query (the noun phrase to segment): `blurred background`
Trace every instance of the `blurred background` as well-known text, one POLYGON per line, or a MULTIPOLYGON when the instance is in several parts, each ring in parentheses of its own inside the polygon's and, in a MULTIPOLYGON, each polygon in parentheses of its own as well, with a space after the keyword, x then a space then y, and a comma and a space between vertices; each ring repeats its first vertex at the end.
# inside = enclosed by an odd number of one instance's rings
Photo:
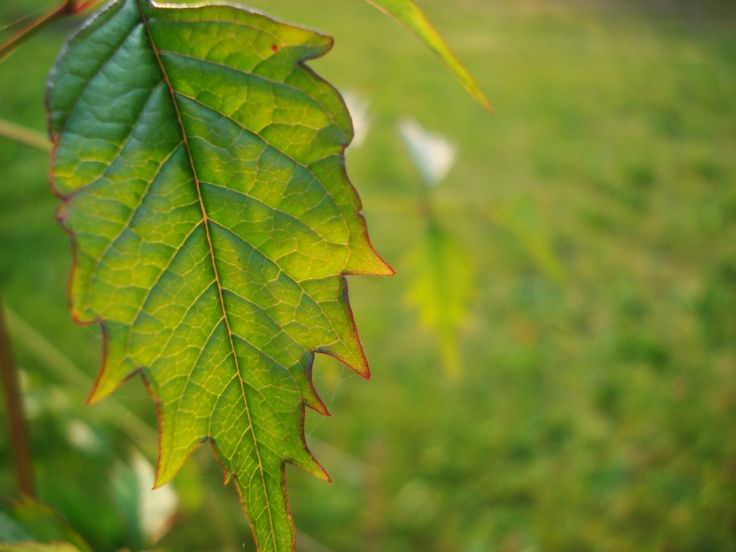
MULTIPOLYGON (((335 50, 311 66, 347 94, 361 139, 348 150, 348 169, 362 197, 374 245, 399 272, 391 279, 351 278, 351 299, 374 377, 368 384, 325 356, 316 360, 315 381, 333 417, 307 413, 307 440, 334 480, 330 486, 291 468, 287 469, 300 551, 443 551, 628 550, 736 551, 736 4, 729 2, 562 0, 423 0, 421 4, 494 103, 496 114, 485 113, 421 43, 363 1, 249 0, 248 4, 336 36, 335 50)), ((71 256, 67 236, 53 219, 57 202, 47 186, 48 161, 45 152, 0 137, 0 291, 23 385, 40 500, 56 510, 96 550, 252 550, 234 488, 226 487, 208 446, 199 450, 169 487, 149 491, 157 444, 153 405, 137 377, 96 407, 83 404, 101 360, 99 329, 73 325, 65 296, 71 256)), ((78 21, 66 20, 36 36, 0 66, 0 117, 44 132, 44 79, 63 41, 78 21)), ((7 0, 0 4, 0 28, 43 10, 52 0, 7 0)), ((5 427, 0 435, 0 496, 17 496, 5 427)), ((11 513, 0 513, 0 531, 13 525, 11 513)))

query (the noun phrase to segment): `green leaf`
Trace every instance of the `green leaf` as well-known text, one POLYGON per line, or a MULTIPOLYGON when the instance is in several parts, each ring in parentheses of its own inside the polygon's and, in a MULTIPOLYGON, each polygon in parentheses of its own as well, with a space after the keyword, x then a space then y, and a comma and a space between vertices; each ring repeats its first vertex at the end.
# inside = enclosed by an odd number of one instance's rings
POLYGON ((432 50, 438 55, 472 97, 488 110, 492 109, 491 104, 477 83, 475 79, 449 48, 445 41, 429 20, 426 15, 413 0, 366 0, 381 11, 394 18, 410 30, 432 50))
POLYGON ((295 535, 285 491, 285 461, 325 479, 329 478, 307 449, 303 430, 304 404, 327 413, 310 380, 314 351, 332 355, 366 378, 369 373, 348 301, 345 274, 392 274, 370 245, 359 199, 344 169, 344 150, 352 138, 350 117, 338 92, 303 64, 326 53, 333 45, 330 37, 275 21, 266 16, 229 5, 170 5, 141 0, 117 0, 105 7, 70 40, 51 74, 48 97, 53 144, 53 185, 63 201, 59 216, 75 243, 75 266, 70 284, 73 317, 81 323, 100 322, 106 340, 104 365, 89 401, 99 401, 135 373, 141 374, 157 402, 161 435, 156 485, 171 480, 194 449, 209 440, 220 459, 228 479, 233 476, 260 550, 292 550, 295 535))
POLYGON ((462 364, 457 341, 459 332, 466 320, 468 315, 474 277, 471 259, 467 253, 457 242, 435 219, 430 216, 424 239, 410 255, 407 263, 410 282, 406 295, 407 303, 417 309, 422 326, 437 333, 444 367, 449 378, 458 379, 462 372, 462 364))

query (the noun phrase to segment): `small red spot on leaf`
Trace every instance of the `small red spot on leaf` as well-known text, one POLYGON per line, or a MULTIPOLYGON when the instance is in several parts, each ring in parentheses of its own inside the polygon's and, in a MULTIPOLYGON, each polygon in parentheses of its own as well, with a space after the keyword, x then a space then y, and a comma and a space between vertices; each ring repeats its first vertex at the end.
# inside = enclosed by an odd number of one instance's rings
POLYGON ((279 46, 276 44, 272 44, 271 48, 273 52, 277 52, 279 50, 279 46))

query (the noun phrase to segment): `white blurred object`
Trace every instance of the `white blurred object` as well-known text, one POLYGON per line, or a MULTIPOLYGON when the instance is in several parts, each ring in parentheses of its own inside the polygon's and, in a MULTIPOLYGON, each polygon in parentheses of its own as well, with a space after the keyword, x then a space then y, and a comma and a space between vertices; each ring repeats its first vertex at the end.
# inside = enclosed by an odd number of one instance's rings
POLYGON ((145 535, 151 543, 157 542, 168 530, 178 505, 178 498, 171 485, 165 485, 157 489, 152 489, 154 481, 154 467, 139 452, 133 452, 131 456, 131 466, 136 476, 138 484, 138 495, 139 499, 137 512, 139 525, 145 535))
POLYGON ((453 165, 456 158, 457 149, 455 145, 442 136, 428 132, 415 121, 411 119, 403 119, 398 126, 402 137, 416 166, 425 182, 430 185, 437 185, 444 179, 453 165))
POLYGON ((354 138, 351 144, 352 148, 358 147, 364 143, 371 126, 371 121, 369 116, 370 102, 351 91, 347 91, 343 93, 343 98, 353 121, 354 134, 354 138))
POLYGON ((86 452, 95 452, 101 449, 101 442, 89 425, 78 419, 73 419, 68 422, 66 427, 67 437, 70 443, 79 449, 86 452))

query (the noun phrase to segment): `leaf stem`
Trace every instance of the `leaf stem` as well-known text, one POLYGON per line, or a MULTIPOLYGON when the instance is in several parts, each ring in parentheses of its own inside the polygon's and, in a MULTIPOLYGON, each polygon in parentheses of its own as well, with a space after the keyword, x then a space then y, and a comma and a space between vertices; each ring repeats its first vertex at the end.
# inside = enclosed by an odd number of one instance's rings
POLYGON ((7 56, 11 54, 20 43, 34 35, 37 32, 51 23, 61 18, 78 14, 95 4, 99 0, 89 0, 85 1, 75 0, 64 0, 61 4, 43 13, 39 16, 20 29, 0 45, 0 61, 4 60, 7 56))
POLYGON ((35 496, 35 488, 27 425, 23 410, 21 393, 16 365, 12 353, 9 335, 6 328, 2 304, 0 301, 0 379, 3 385, 11 443, 15 464, 17 482, 21 495, 32 497, 35 496))
POLYGON ((51 144, 47 137, 42 133, 22 126, 0 118, 0 136, 4 137, 48 153, 51 149, 51 144))

